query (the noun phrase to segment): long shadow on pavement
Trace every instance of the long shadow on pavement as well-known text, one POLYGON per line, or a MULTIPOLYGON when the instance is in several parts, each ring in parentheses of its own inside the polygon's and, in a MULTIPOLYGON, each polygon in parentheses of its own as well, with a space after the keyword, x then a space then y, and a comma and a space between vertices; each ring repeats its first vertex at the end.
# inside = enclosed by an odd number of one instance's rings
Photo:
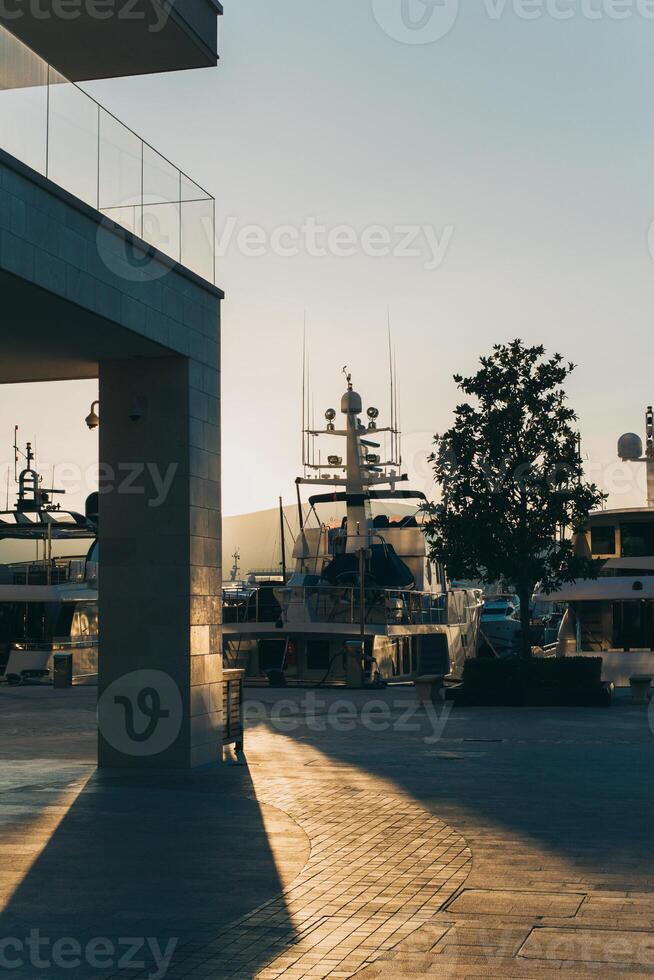
POLYGON ((141 965, 153 976, 164 974, 167 955, 175 948, 171 963, 202 960, 202 948, 224 926, 280 893, 282 885, 269 839, 270 823, 286 843, 289 869, 300 869, 306 859, 306 843, 294 826, 280 825, 277 811, 266 814, 258 804, 247 767, 228 766, 196 774, 142 774, 106 771, 95 773, 73 802, 45 847, 14 892, 0 916, 0 956, 3 975, 9 978, 121 976, 135 974, 141 965), (35 948, 36 937, 44 942, 35 948))

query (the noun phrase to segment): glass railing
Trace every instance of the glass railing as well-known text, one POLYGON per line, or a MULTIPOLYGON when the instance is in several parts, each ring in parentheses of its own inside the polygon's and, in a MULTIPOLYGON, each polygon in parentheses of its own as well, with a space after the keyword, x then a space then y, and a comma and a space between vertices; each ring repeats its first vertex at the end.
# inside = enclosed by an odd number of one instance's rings
POLYGON ((45 560, 17 562, 2 566, 0 570, 0 584, 27 585, 53 585, 77 582, 82 582, 86 580, 86 560, 83 556, 73 558, 55 558, 50 561, 45 560))
POLYGON ((215 199, 76 85, 65 78, 5 28, 0 26, 0 147, 118 224, 211 283, 215 281, 215 256, 214 247, 215 199))
MULTIPOLYGON (((275 595, 286 611, 284 620, 287 624, 312 623, 334 623, 354 625, 360 624, 362 615, 360 590, 349 586, 285 586, 280 586, 275 595)), ((454 609, 448 609, 448 595, 421 592, 372 588, 365 590, 365 607, 363 611, 366 625, 450 625, 457 620, 454 609)), ((263 599, 260 589, 239 593, 224 591, 224 624, 271 623, 280 615, 274 610, 266 593, 263 599)), ((467 622, 464 609, 460 622, 467 622)))

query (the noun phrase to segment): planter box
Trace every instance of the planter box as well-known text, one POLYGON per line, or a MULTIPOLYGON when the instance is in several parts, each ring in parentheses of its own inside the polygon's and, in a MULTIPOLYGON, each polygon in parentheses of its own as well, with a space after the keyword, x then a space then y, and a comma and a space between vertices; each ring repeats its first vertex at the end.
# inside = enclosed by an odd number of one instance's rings
POLYGON ((456 705, 471 706, 534 707, 608 707, 612 704, 613 684, 600 684, 595 687, 562 689, 543 687, 521 688, 488 688, 484 690, 467 690, 464 685, 449 692, 448 699, 453 701, 456 705))
POLYGON ((613 686, 601 682, 602 659, 585 657, 524 659, 518 656, 498 659, 479 658, 465 661, 462 687, 451 693, 456 704, 510 706, 609 706, 612 700, 613 686))

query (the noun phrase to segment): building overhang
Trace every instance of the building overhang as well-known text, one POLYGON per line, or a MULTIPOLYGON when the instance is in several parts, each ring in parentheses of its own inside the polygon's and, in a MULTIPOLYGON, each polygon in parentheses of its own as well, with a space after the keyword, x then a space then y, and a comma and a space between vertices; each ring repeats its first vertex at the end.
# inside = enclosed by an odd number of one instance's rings
POLYGON ((3 297, 5 327, 2 334, 3 355, 0 361, 0 384, 98 378, 100 361, 136 357, 160 357, 174 353, 149 339, 143 337, 27 281, 0 269, 0 287, 3 297))
POLYGON ((223 12, 219 0, 39 0, 37 5, 25 4, 23 0, 5 0, 0 11, 0 23, 70 80, 78 81, 216 66, 218 60, 217 19, 223 12))
MULTIPOLYGON (((3 298, 2 339, 2 355, 0 359, 0 384, 98 378, 100 361, 173 356, 183 352, 139 331, 107 317, 98 309, 80 304, 32 280, 29 273, 34 271, 36 261, 34 245, 8 235, 6 242, 0 236, 0 294, 3 298), (27 277, 16 271, 15 251, 22 256, 27 277)), ((97 228, 131 250, 142 251, 161 273, 153 276, 155 283, 163 279, 177 290, 199 290, 218 301, 224 298, 224 292, 123 229, 105 223, 101 214, 69 193, 0 149, 0 184, 8 188, 10 173, 25 181, 24 200, 31 205, 47 200, 47 209, 59 214, 60 226, 74 226, 77 216, 90 222, 97 248, 97 228)), ((117 273, 103 281, 111 293, 119 295, 126 281, 117 273)), ((62 260, 52 255, 46 262, 46 269, 51 263, 54 282, 59 281, 55 271, 62 268, 62 260)), ((91 273, 79 272, 78 276, 91 288, 95 280, 91 273)), ((12 208, 8 207, 0 216, 9 218, 12 208)), ((60 273, 61 282, 65 284, 68 278, 60 273)))

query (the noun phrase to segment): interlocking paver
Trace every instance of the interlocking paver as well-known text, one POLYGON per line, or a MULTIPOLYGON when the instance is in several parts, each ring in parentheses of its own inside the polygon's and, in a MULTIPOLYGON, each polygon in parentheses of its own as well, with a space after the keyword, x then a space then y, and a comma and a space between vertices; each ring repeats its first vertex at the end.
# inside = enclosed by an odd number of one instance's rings
POLYGON ((346 791, 338 786, 316 796, 312 782, 276 778, 256 780, 259 800, 281 808, 305 831, 311 843, 311 853, 306 866, 282 895, 293 925, 283 935, 293 952, 279 953, 269 931, 270 904, 239 920, 215 938, 211 946, 222 951, 210 960, 211 970, 225 976, 236 976, 249 961, 266 959, 266 966, 252 975, 259 977, 352 977, 377 951, 391 949, 423 925, 424 918, 418 914, 430 901, 441 907, 452 895, 469 869, 470 853, 462 837, 404 794, 366 790, 346 791), (302 916, 314 908, 322 914, 310 929, 302 928, 302 916), (380 855, 381 866, 370 882, 370 855, 380 855), (246 934, 245 946, 237 943, 246 934))
MULTIPOLYGON (((420 715, 416 731, 371 733, 361 725, 349 733, 300 725, 294 732, 276 732, 263 724, 247 732, 248 767, 227 768, 221 776, 230 798, 250 798, 249 831, 257 830, 256 811, 260 807, 282 880, 266 902, 243 915, 243 888, 260 873, 255 854, 245 856, 238 917, 230 922, 216 898, 217 890, 229 890, 233 865, 217 862, 204 842, 204 854, 224 876, 215 880, 196 862, 191 912, 181 900, 170 910, 162 900, 154 907, 116 909, 114 921, 121 928, 161 931, 161 913, 183 920, 185 932, 167 976, 168 980, 275 980, 436 977, 440 980, 487 977, 547 980, 564 977, 654 978, 654 868, 650 857, 654 848, 654 781, 648 778, 654 754, 647 714, 619 705, 610 711, 457 709, 449 716, 436 751, 427 714, 420 715), (484 751, 466 752, 468 741, 484 751)), ((0 821, 12 829, 0 846, 0 886, 10 895, 23 874, 31 888, 47 880, 41 870, 62 813, 62 799, 46 800, 51 763, 45 752, 36 759, 28 733, 20 743, 25 760, 4 783, 0 821), (28 787, 15 777, 24 770, 28 787)), ((49 731, 46 745, 55 751, 58 784, 61 790, 90 774, 92 712, 88 712, 88 759, 68 765, 64 740, 49 731)), ((358 706, 369 698, 401 702, 402 714, 415 694, 408 688, 382 692, 324 692, 324 700, 346 697, 358 706)), ((107 825, 101 797, 91 783, 66 825, 79 831, 86 810, 107 825)), ((202 799, 208 820, 218 819, 224 800, 218 785, 210 787, 211 802, 199 782, 188 800, 193 809, 202 799)), ((248 693, 270 704, 278 698, 302 699, 304 693, 265 691, 248 693)), ((181 840, 194 824, 175 800, 181 840)), ((123 807, 131 795, 105 789, 107 804, 123 807)), ((237 825, 228 828, 236 843, 244 839, 237 825)), ((166 883, 168 870, 162 864, 156 875, 166 883)), ((84 875, 79 878, 80 909, 84 897, 84 875)), ((115 978, 130 980, 134 972, 118 971, 115 978)), ((165 894, 178 898, 170 880, 165 894)), ((0 744, 5 759, 11 737, 0 744)), ((164 836, 157 844, 167 853, 164 836)))

